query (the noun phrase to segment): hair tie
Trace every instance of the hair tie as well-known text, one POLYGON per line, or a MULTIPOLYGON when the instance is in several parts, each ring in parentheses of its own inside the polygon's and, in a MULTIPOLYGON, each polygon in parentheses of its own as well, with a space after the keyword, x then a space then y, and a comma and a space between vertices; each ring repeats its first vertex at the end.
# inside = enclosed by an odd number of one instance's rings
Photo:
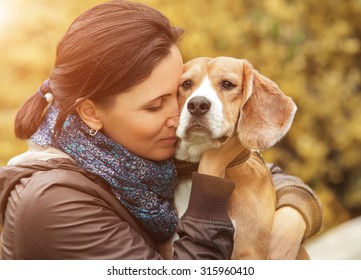
POLYGON ((49 86, 49 79, 45 80, 43 84, 40 86, 39 87, 37 91, 40 96, 48 103, 47 105, 42 112, 41 117, 43 117, 46 113, 48 109, 51 105, 54 99, 54 97, 49 86), (42 90, 42 86, 45 86, 47 93, 43 94, 42 90))
POLYGON ((43 84, 46 88, 48 92, 44 95, 41 89, 42 85, 40 86, 39 87, 37 91, 39 95, 49 103, 53 103, 51 102, 55 99, 54 98, 53 94, 50 92, 49 84, 49 80, 47 80, 49 79, 45 80, 43 84))
POLYGON ((47 102, 50 103, 53 101, 53 94, 48 92, 48 93, 45 94, 44 97, 47 102))

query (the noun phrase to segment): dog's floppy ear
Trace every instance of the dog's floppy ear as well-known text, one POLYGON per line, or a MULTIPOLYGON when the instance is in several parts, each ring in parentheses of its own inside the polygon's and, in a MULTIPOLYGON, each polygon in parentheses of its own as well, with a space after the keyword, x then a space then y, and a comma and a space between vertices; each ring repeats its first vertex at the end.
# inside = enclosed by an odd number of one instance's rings
POLYGON ((246 101, 241 109, 238 123, 237 132, 240 140, 243 145, 251 149, 265 150, 271 147, 283 137, 290 127, 297 108, 291 98, 286 96, 279 88, 276 83, 258 73, 247 61, 243 61, 243 93, 246 98, 246 101))

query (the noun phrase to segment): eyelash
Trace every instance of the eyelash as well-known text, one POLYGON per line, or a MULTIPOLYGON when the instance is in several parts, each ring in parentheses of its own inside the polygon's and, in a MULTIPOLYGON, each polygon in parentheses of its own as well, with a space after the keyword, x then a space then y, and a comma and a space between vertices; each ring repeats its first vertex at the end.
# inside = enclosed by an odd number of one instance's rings
POLYGON ((163 106, 163 104, 159 104, 161 105, 153 106, 146 108, 147 111, 152 112, 156 112, 160 110, 163 106))

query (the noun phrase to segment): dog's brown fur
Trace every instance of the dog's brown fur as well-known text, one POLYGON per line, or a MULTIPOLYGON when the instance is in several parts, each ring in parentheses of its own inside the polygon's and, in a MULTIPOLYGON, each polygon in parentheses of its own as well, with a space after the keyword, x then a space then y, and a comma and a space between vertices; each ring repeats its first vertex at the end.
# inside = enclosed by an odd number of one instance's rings
POLYGON ((272 227, 275 208, 275 194, 271 176, 269 171, 264 164, 262 159, 255 153, 252 153, 249 159, 245 162, 239 165, 233 167, 226 170, 226 178, 233 180, 236 185, 235 189, 230 198, 229 205, 229 215, 235 226, 234 247, 232 255, 232 259, 267 259, 270 241, 270 234, 272 227))

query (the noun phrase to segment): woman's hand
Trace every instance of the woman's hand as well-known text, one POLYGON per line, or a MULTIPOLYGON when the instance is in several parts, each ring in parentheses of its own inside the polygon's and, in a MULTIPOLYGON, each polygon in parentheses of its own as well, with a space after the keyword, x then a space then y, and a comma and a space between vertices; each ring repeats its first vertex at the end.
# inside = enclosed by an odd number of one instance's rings
POLYGON ((232 136, 225 144, 218 148, 211 148, 205 151, 202 156, 199 165, 198 169, 198 173, 200 173, 224 178, 227 165, 243 150, 245 149, 239 141, 237 136, 232 136))
POLYGON ((295 209, 291 207, 282 207, 276 211, 274 219, 273 226, 271 234, 271 242, 270 246, 269 259, 278 260, 295 260, 298 254, 300 247, 306 228, 306 224, 301 214, 295 209))

